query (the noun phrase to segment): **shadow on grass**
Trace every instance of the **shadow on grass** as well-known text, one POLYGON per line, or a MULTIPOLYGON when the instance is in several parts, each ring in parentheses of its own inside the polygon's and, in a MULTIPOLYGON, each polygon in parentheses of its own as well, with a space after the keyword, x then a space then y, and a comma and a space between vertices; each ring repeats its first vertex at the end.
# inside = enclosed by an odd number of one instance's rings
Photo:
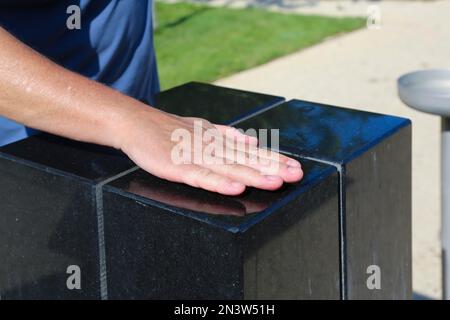
POLYGON ((186 15, 180 17, 173 21, 171 21, 161 25, 158 25, 154 33, 158 33, 162 32, 167 29, 175 27, 181 24, 186 22, 190 19, 203 13, 210 10, 212 8, 208 7, 204 6, 205 7, 198 7, 197 9, 190 13, 186 15))

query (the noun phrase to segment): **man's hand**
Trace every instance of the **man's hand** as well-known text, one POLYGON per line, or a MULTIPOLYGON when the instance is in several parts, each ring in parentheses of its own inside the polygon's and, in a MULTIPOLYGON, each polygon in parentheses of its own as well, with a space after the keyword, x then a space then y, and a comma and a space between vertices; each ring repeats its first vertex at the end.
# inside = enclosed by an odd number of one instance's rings
POLYGON ((303 174, 299 162, 274 152, 264 151, 258 148, 256 139, 242 134, 237 130, 224 126, 216 126, 203 119, 179 117, 150 108, 146 108, 134 113, 128 118, 122 131, 123 138, 120 142, 120 148, 137 164, 142 168, 161 178, 176 182, 180 182, 207 190, 228 195, 236 195, 242 193, 247 186, 270 190, 278 189, 284 182, 295 182, 301 179, 303 174), (190 133, 192 138, 191 149, 187 150, 190 161, 178 165, 171 156, 172 151, 176 144, 172 139, 173 132, 180 129, 190 133), (223 147, 223 151, 220 155, 212 153, 208 159, 204 158, 197 162, 193 161, 196 152, 202 155, 208 146, 218 140, 223 147), (194 128, 198 122, 202 124, 203 136, 197 137, 194 128), (213 139, 204 140, 204 134, 208 129, 213 135, 213 139), (194 139, 200 139, 199 143, 195 144, 194 139))

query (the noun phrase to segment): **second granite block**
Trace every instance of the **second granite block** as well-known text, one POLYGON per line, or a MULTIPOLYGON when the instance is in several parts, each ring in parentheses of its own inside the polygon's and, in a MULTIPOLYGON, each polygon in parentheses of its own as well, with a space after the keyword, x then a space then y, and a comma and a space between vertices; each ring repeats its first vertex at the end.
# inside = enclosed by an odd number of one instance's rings
POLYGON ((279 129, 280 149, 289 153, 332 164, 339 170, 341 198, 340 209, 341 222, 340 227, 341 244, 342 296, 346 299, 410 299, 412 295, 411 174, 411 124, 409 119, 298 100, 291 100, 245 121, 238 125, 245 129, 279 129))
POLYGON ((113 299, 340 299, 339 264, 338 204, 338 176, 334 167, 304 160, 303 164, 306 175, 301 183, 286 186, 277 192, 269 192, 253 189, 238 197, 227 197, 182 185, 161 180, 142 171, 137 171, 104 186, 104 213, 108 298, 113 299))
POLYGON ((197 82, 190 82, 179 86, 175 87, 162 92, 156 95, 155 100, 155 106, 164 111, 182 116, 191 117, 201 117, 207 119, 211 122, 217 124, 233 124, 270 108, 283 102, 285 99, 281 97, 270 95, 228 88, 197 82))

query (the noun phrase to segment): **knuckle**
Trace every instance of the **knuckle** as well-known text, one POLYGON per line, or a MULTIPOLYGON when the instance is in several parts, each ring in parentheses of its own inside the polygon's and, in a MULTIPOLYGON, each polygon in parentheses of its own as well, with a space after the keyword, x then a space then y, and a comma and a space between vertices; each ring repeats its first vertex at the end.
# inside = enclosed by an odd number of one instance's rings
POLYGON ((207 168, 203 167, 202 167, 197 170, 197 176, 200 178, 206 178, 210 176, 211 174, 211 170, 207 168))

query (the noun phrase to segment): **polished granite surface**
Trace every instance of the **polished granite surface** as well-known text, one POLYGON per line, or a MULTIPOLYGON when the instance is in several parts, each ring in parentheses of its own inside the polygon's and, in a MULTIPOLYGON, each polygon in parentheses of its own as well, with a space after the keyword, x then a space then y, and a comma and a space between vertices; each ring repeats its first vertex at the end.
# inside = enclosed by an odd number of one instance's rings
POLYGON ((166 90, 156 95, 156 101, 155 106, 167 112, 183 116, 206 118, 213 123, 220 124, 230 124, 247 117, 262 110, 269 108, 286 100, 281 97, 216 86, 214 85, 196 82, 189 82, 189 83, 166 90))
POLYGON ((0 147, 0 157, 32 166, 58 173, 91 181, 100 181, 120 173, 134 167, 134 163, 130 160, 122 153, 114 149, 96 145, 78 142, 62 138, 48 134, 43 133, 8 145, 0 147))
POLYGON ((150 205, 160 207, 174 213, 179 214, 223 228, 231 232, 243 232, 268 216, 274 213, 279 208, 308 190, 337 171, 334 167, 316 162, 298 159, 302 164, 304 172, 304 177, 299 183, 291 184, 286 184, 280 189, 276 191, 266 191, 253 188, 248 188, 244 194, 236 197, 223 196, 215 193, 205 191, 182 184, 168 182, 151 175, 141 170, 136 171, 105 185, 106 192, 118 193, 135 200, 145 205, 150 205))
POLYGON ((250 128, 259 129, 280 129, 280 145, 282 150, 302 156, 310 157, 335 163, 345 163, 360 155, 396 131, 410 124, 409 119, 379 114, 297 100, 291 100, 238 124, 237 127, 246 130, 250 128))

